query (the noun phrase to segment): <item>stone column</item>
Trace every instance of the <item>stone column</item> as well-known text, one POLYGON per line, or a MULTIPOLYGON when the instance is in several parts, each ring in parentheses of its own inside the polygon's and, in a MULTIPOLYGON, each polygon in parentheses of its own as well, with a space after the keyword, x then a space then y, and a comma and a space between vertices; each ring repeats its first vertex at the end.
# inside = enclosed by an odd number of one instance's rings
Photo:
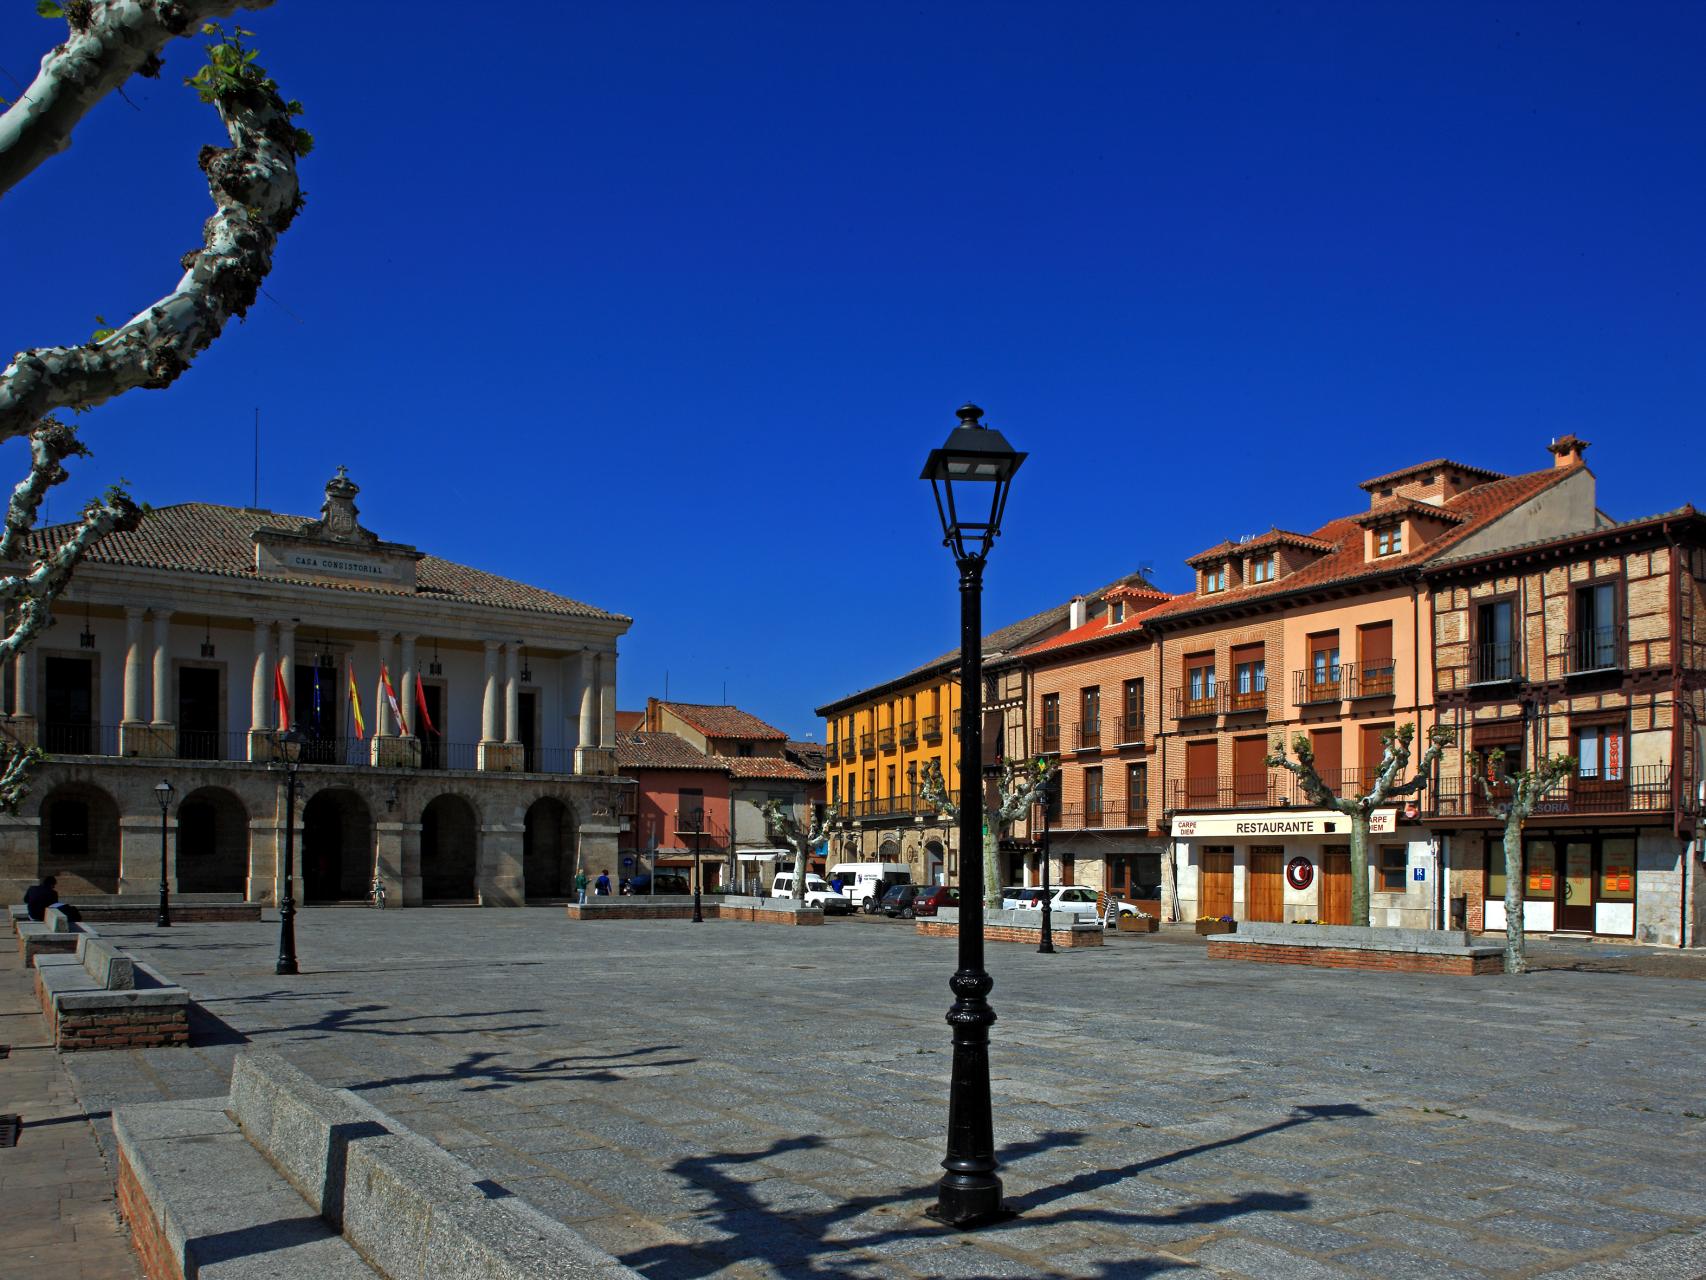
POLYGON ((32 659, 34 645, 16 654, 14 668, 14 702, 13 713, 14 717, 33 717, 33 691, 32 686, 33 666, 32 659))
POLYGON ((606 748, 615 748, 616 716, 616 654, 613 650, 598 655, 600 687, 599 746, 606 748))
POLYGON ((571 654, 561 659, 561 686, 563 690, 563 741, 565 746, 572 749, 581 745, 578 735, 578 714, 580 699, 580 667, 578 654, 571 654))
MULTIPOLYGON (((272 759, 270 735, 272 717, 268 710, 273 693, 273 680, 270 647, 270 623, 256 619, 253 634, 253 659, 251 683, 251 718, 248 757, 252 762, 272 759)), ((251 870, 251 881, 255 873, 251 870)))
POLYGON ((419 736, 419 726, 413 723, 418 714, 415 703, 416 697, 417 665, 416 650, 417 636, 405 633, 401 637, 401 684, 399 695, 404 723, 400 728, 406 736, 419 736))
POLYGON ((169 627, 172 614, 170 610, 158 608, 153 610, 152 723, 157 729, 170 726, 176 718, 171 714, 170 689, 169 627))
POLYGON ((140 724, 144 722, 142 676, 142 628, 144 609, 138 606, 127 606, 125 610, 126 620, 126 654, 123 683, 123 724, 140 724))
MULTIPOLYGON (((282 674, 287 697, 291 700, 291 714, 290 718, 292 725, 299 719, 294 704, 295 693, 294 676, 294 640, 296 625, 295 620, 279 620, 278 657, 277 668, 282 674)), ((277 726, 280 730, 288 727, 281 720, 277 726)))
POLYGON ((376 674, 374 727, 373 734, 376 739, 400 731, 398 726, 393 725, 388 701, 385 692, 384 673, 390 668, 392 653, 392 633, 381 631, 376 634, 377 649, 380 668, 376 674))
POLYGON ((590 649, 583 649, 579 655, 579 677, 576 685, 579 695, 579 722, 574 771, 579 774, 596 774, 601 772, 597 747, 597 686, 595 676, 595 653, 590 649))
POLYGON ((498 658, 499 642, 488 639, 485 643, 485 683, 482 708, 482 719, 481 742, 497 742, 499 733, 498 718, 499 697, 498 674, 498 658))
POLYGON ((511 643, 505 646, 504 717, 504 741, 508 744, 519 743, 519 686, 518 645, 511 643))

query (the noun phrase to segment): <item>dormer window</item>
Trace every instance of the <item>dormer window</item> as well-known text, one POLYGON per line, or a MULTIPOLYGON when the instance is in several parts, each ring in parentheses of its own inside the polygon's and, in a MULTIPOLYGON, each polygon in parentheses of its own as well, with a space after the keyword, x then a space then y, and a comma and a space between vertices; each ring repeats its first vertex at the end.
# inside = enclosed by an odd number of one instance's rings
POLYGON ((1203 574, 1203 590, 1205 594, 1221 592, 1226 589, 1227 575, 1225 564, 1222 564, 1212 569, 1205 570, 1203 574))
POLYGON ((1108 625, 1113 625, 1123 622, 1125 615, 1125 606, 1123 601, 1114 601, 1109 604, 1108 625))
POLYGON ((1376 555, 1382 557, 1402 554, 1402 524, 1394 523, 1379 526, 1374 532, 1376 555))
POLYGON ((1272 581, 1275 577, 1276 563, 1276 556, 1271 554, 1251 560, 1251 583, 1256 584, 1272 581))

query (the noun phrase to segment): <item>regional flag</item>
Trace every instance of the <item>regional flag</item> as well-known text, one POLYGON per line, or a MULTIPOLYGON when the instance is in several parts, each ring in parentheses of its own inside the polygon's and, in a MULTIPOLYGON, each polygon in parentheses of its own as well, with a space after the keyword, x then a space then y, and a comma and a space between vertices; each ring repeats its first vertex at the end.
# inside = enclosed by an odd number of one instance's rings
POLYGON ((407 726, 389 676, 386 664, 382 662, 381 667, 381 682, 389 705, 399 730, 403 734, 407 734, 407 726))
POLYGON ((282 659, 275 668, 275 694, 278 705, 279 729, 288 730, 291 726, 291 705, 283 670, 282 659))
POLYGON ((439 736, 439 732, 431 720, 424 694, 424 686, 417 677, 415 684, 416 703, 421 717, 421 723, 435 736, 439 736))
POLYGON ((353 660, 349 660, 347 665, 348 675, 348 687, 356 735, 359 741, 365 738, 365 725, 361 708, 361 703, 353 667, 353 660))

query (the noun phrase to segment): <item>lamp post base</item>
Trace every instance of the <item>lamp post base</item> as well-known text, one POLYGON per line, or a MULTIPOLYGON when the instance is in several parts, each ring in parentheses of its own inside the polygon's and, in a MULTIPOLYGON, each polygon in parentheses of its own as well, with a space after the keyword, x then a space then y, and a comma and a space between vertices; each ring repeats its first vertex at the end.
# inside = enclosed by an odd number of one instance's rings
POLYGON ((999 1179, 995 1179, 992 1186, 979 1185, 973 1186, 948 1185, 956 1176, 950 1175, 939 1184, 939 1201, 925 1210, 927 1217, 957 1230, 971 1230, 1016 1218, 1017 1214, 1002 1202, 1002 1189, 999 1179))

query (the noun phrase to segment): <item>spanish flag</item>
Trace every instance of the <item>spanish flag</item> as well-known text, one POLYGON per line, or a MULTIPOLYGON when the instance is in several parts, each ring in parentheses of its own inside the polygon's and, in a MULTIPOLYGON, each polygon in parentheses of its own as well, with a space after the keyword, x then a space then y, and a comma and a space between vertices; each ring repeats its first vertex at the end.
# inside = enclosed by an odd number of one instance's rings
POLYGON ((406 735, 408 731, 403 714, 389 676, 387 665, 382 662, 381 667, 381 683, 399 732, 406 735))
POLYGON ((365 726, 361 708, 361 702, 351 659, 347 661, 348 687, 356 735, 359 741, 365 738, 365 726))
POLYGON ((275 669, 275 694, 278 705, 279 729, 288 730, 291 726, 291 705, 282 666, 282 659, 275 669))

